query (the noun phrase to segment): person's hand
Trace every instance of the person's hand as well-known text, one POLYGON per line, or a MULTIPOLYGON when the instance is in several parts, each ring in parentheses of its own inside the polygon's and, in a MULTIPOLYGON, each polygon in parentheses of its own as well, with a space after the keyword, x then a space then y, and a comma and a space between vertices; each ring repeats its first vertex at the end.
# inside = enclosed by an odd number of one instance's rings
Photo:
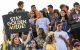
POLYGON ((80 17, 77 18, 79 19, 75 22, 80 22, 80 17))
POLYGON ((61 20, 61 22, 65 21, 65 17, 62 17, 61 20))

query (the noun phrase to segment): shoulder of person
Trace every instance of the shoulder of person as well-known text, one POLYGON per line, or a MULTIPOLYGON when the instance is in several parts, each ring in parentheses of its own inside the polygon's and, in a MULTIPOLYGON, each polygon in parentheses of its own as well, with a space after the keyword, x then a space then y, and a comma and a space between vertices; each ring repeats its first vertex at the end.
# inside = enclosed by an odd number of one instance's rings
POLYGON ((66 31, 62 31, 60 32, 67 33, 66 31))
POLYGON ((17 8, 12 11, 15 12, 16 12, 18 8, 17 8))
POLYGON ((71 14, 69 15, 73 15, 77 12, 73 11, 69 13, 71 14))
POLYGON ((46 17, 44 17, 44 19, 49 19, 46 17))
POLYGON ((58 31, 53 32, 56 33, 58 31))

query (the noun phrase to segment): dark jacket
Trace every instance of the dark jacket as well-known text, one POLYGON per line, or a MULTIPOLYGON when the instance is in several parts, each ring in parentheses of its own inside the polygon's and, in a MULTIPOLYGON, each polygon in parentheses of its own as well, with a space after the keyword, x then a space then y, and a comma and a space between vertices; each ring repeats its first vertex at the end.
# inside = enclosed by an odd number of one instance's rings
POLYGON ((69 24, 72 30, 73 29, 80 28, 80 22, 75 22, 79 19, 75 19, 76 17, 76 16, 80 15, 80 9, 78 13, 78 14, 74 11, 70 13, 68 25, 69 24), (74 17, 74 15, 75 15, 75 16, 74 17))
POLYGON ((16 8, 16 10, 15 8, 13 12, 16 13, 21 12, 25 12, 25 10, 24 9, 16 8))

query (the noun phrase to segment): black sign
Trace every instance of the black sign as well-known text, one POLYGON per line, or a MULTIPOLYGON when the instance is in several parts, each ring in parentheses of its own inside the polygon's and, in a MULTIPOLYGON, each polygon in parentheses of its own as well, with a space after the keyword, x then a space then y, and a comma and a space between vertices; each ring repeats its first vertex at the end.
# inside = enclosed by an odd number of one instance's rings
POLYGON ((11 33, 24 32, 29 31, 29 26, 30 28, 29 22, 29 18, 27 13, 25 12, 21 12, 23 13, 14 13, 1 16, 3 17, 3 21, 5 28, 5 32, 7 33, 11 33))

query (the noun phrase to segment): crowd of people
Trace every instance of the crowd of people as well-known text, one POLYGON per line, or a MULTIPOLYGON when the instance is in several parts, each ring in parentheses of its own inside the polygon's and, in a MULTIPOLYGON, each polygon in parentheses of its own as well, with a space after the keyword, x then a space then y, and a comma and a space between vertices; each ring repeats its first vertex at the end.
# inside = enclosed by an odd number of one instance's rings
MULTIPOLYGON (((27 10, 27 13, 29 16, 30 30, 25 32, 18 32, 14 33, 10 34, 12 33, 7 34, 5 33, 5 29, 3 30, 4 32, 4 43, 2 45, 1 50, 80 50, 80 4, 77 2, 76 1, 73 5, 73 7, 70 11, 69 8, 70 7, 64 4, 61 4, 60 7, 61 10, 59 11, 58 9, 54 9, 53 6, 54 5, 48 5, 47 8, 43 8, 42 10, 38 10, 36 6, 37 5, 33 5, 31 6, 31 10, 29 13, 27 10)), ((9 12, 9 14, 14 13, 25 12, 25 9, 23 9, 24 5, 24 2, 23 1, 19 1, 18 4, 18 8, 16 8, 13 12, 9 12)))

